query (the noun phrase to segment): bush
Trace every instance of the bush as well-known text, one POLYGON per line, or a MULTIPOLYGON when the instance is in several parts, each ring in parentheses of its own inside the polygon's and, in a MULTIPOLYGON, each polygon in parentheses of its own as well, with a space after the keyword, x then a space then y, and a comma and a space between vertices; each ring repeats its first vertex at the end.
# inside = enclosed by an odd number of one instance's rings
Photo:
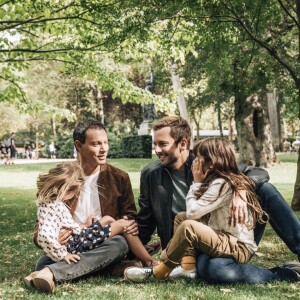
POLYGON ((73 158, 74 146, 73 138, 72 135, 65 134, 65 135, 60 136, 55 144, 56 150, 56 157, 59 158, 73 158))
POLYGON ((121 147, 123 151, 123 157, 128 158, 151 158, 152 156, 152 136, 148 135, 143 135, 139 136, 134 136, 126 137, 122 138, 121 147))
POLYGON ((110 149, 108 155, 109 158, 152 158, 152 137, 148 135, 144 135, 142 136, 130 136, 121 138, 110 138, 109 143, 110 149))
POLYGON ((109 147, 108 158, 120 158, 124 157, 123 155, 123 151, 121 147, 121 139, 119 138, 109 138, 109 147))

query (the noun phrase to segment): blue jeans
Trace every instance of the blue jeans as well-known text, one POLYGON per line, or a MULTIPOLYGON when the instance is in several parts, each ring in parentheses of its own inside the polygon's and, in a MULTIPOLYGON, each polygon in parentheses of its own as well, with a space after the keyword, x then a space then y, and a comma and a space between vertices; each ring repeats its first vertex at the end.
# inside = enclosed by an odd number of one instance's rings
MULTIPOLYGON (((248 264, 237 264, 234 260, 226 258, 210 258, 207 254, 202 254, 198 257, 197 264, 197 268, 200 278, 215 283, 264 283, 274 281, 283 281, 281 280, 297 281, 297 274, 291 269, 279 267, 268 269, 248 264)), ((299 259, 300 249, 300 223, 297 217, 276 188, 271 184, 266 182, 261 185, 257 193, 261 201, 261 205, 264 211, 268 213, 270 224, 277 234, 285 243, 293 253, 297 254, 299 259)), ((254 233, 256 243, 259 244, 265 229, 265 224, 257 224, 254 233)))
POLYGON ((49 257, 45 255, 41 257, 36 264, 36 272, 46 267, 50 269, 53 274, 54 278, 56 282, 66 281, 78 278, 99 271, 112 264, 122 260, 128 252, 129 248, 127 243, 124 237, 119 235, 111 238, 103 242, 99 247, 87 252, 79 254, 80 260, 76 263, 67 264, 65 261, 56 262, 52 261, 49 257))

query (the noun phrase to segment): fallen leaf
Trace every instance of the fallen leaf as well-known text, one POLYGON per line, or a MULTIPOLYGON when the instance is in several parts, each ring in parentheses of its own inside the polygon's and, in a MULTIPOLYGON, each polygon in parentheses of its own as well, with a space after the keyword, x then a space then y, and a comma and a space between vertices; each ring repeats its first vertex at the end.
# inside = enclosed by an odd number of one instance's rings
POLYGON ((223 288, 219 290, 225 293, 230 293, 234 291, 234 289, 231 289, 223 288))

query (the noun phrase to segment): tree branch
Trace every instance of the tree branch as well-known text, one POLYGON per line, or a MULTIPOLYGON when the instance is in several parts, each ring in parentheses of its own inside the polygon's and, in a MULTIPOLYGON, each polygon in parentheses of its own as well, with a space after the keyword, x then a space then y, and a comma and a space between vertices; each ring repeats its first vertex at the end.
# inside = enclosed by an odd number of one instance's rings
POLYGON ((8 79, 4 77, 1 75, 0 74, 0 78, 4 80, 5 81, 9 82, 15 86, 17 87, 17 88, 20 92, 22 98, 25 103, 27 103, 27 101, 25 97, 25 95, 21 87, 15 82, 11 79, 8 79))
POLYGON ((59 59, 55 58, 36 57, 32 58, 22 59, 16 59, 14 58, 5 60, 2 62, 22 62, 39 61, 52 61, 65 63, 70 64, 74 64, 74 62, 70 60, 59 59))
POLYGON ((297 74, 288 63, 285 62, 277 53, 275 49, 270 46, 270 45, 256 37, 252 32, 240 18, 235 11, 228 6, 224 1, 220 1, 228 11, 232 13, 238 23, 253 40, 254 41, 268 51, 270 55, 276 59, 289 73, 293 79, 297 87, 299 86, 300 80, 297 75, 297 74))
POLYGON ((300 25, 299 23, 295 18, 288 10, 284 5, 281 0, 277 0, 285 13, 291 18, 298 28, 300 31, 300 25))
POLYGON ((12 0, 8 0, 8 1, 1 3, 0 6, 1 7, 11 2, 14 2, 12 0))

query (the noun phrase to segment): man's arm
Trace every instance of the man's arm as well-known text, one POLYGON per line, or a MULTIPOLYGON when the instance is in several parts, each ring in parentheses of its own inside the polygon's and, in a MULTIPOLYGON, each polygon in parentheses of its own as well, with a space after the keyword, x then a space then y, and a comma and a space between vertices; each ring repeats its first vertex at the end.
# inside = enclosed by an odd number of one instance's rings
MULTIPOLYGON (((248 217, 248 212, 246 200, 246 190, 240 190, 239 193, 235 194, 232 201, 230 209, 231 211, 229 219, 229 225, 234 226, 234 227, 238 224, 244 224, 248 217)), ((257 191, 260 185, 261 185, 265 182, 269 181, 269 173, 261 168, 256 167, 248 166, 244 164, 239 164, 238 166, 240 171, 245 175, 251 179, 255 184, 255 190, 257 191)))
POLYGON ((121 200, 119 203, 119 212, 120 218, 124 218, 125 215, 129 220, 135 219, 136 217, 136 212, 137 214, 134 198, 134 196, 129 176, 126 172, 126 174, 122 180, 122 186, 121 191, 122 195, 121 200))
POLYGON ((255 184, 255 190, 257 191, 260 185, 264 183, 264 182, 268 182, 270 178, 268 172, 263 169, 258 167, 248 166, 244 164, 239 164, 238 166, 240 171, 245 175, 251 179, 255 184))
POLYGON ((131 224, 127 227, 126 228, 124 232, 134 235, 138 235, 139 232, 138 229, 137 223, 134 221, 136 217, 136 208, 134 200, 134 196, 129 176, 126 172, 126 174, 122 181, 122 199, 120 203, 119 204, 119 211, 120 217, 126 220, 132 220, 131 224))
POLYGON ((151 239, 152 234, 153 234, 156 227, 156 222, 153 215, 153 210, 152 210, 149 187, 147 180, 148 179, 144 171, 141 175, 140 186, 140 193, 138 201, 139 203, 140 209, 139 211, 136 219, 138 224, 139 230, 139 237, 144 245, 148 243, 151 239))

